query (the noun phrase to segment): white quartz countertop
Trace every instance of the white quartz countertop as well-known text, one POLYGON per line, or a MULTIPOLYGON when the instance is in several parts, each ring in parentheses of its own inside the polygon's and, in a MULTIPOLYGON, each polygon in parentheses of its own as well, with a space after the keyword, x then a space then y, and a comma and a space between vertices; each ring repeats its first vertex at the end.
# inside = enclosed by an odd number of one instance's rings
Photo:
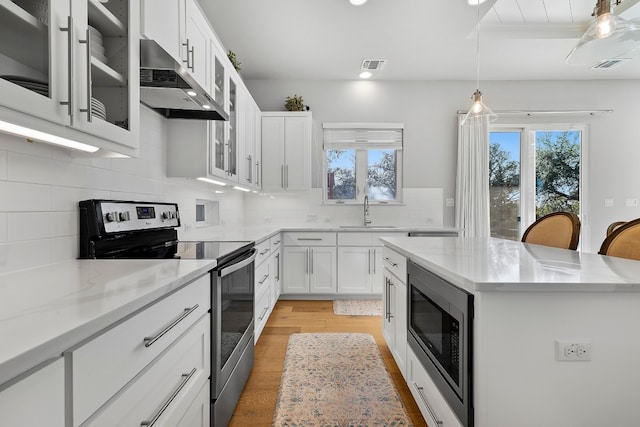
POLYGON ((203 275, 215 267, 215 260, 76 260, 0 275, 0 385, 14 377, 52 358, 61 356, 62 352, 119 320, 135 312, 161 297, 203 275))
POLYGON ((454 237, 390 237, 381 239, 384 244, 448 281, 471 293, 483 291, 562 292, 640 292, 640 261, 612 257, 493 238, 473 239, 454 237))

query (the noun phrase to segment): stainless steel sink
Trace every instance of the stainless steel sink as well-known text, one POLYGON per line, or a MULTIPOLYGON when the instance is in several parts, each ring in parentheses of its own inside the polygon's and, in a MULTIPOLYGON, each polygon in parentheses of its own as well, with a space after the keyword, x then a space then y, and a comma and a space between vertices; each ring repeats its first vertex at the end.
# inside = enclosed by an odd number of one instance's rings
POLYGON ((339 228, 352 229, 364 229, 362 230, 369 229, 392 229, 397 228, 396 226, 392 226, 374 225, 365 226, 357 225, 343 225, 338 227, 341 227, 339 228))

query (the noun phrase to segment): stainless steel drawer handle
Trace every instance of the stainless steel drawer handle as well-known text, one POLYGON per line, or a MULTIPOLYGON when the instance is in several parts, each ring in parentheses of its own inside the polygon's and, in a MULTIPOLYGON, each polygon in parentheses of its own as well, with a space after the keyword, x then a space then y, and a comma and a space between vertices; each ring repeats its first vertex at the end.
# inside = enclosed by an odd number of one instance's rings
POLYGON ((321 241, 324 239, 320 238, 297 238, 298 241, 321 241))
POLYGON ((393 262, 390 258, 386 257, 382 258, 393 267, 397 267, 398 265, 397 263, 393 262))
POLYGON ((193 307, 189 308, 185 308, 183 313, 174 320, 168 325, 164 329, 154 336, 150 337, 144 337, 144 343, 145 347, 149 347, 153 344, 159 339, 167 333, 174 327, 200 306, 196 303, 193 307))
POLYGON ((260 317, 259 315, 259 321, 262 321, 268 311, 268 307, 265 307, 261 315, 260 317))
POLYGON ((419 386, 414 381, 414 386, 415 386, 420 396, 422 401, 425 403, 426 407, 432 418, 433 418, 437 425, 443 425, 443 421, 438 419, 430 405, 424 394, 424 388, 419 386))
POLYGON ((166 399, 162 405, 153 417, 149 420, 145 420, 140 423, 141 426, 145 426, 152 427, 162 415, 164 412, 180 392, 185 386, 190 379, 196 372, 196 368, 193 368, 190 372, 186 374, 182 374, 182 379, 180 383, 167 399, 166 399))
POLYGON ((265 249, 266 250, 260 252, 259 255, 263 255, 270 251, 270 248, 269 248, 265 249))
POLYGON ((269 276, 269 274, 265 275, 264 276, 258 283, 261 285, 266 281, 269 276))

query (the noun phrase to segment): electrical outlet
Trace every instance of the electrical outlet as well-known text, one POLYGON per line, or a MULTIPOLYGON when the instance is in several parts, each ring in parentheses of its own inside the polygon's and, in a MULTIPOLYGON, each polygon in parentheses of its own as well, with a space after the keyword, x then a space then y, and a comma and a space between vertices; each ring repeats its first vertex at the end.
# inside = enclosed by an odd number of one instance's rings
POLYGON ((631 206, 635 207, 639 205, 639 199, 637 198, 626 198, 626 206, 631 206))
POLYGON ((454 205, 454 199, 452 198, 446 198, 445 201, 445 206, 448 207, 453 207, 454 205))
POLYGON ((317 215, 306 215, 306 222, 309 223, 313 223, 317 222, 317 215))
POLYGON ((555 340, 556 348, 556 360, 561 361, 591 361, 591 340, 555 340))

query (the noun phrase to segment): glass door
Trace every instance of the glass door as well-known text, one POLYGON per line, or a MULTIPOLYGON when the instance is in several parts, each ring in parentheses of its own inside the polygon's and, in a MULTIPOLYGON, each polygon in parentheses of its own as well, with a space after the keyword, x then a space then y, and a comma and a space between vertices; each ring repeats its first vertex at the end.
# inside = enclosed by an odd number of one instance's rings
POLYGON ((138 52, 139 44, 130 39, 130 35, 138 34, 138 9, 129 4, 129 0, 111 0, 105 3, 94 0, 72 2, 74 15, 77 23, 75 39, 74 68, 77 83, 75 109, 72 125, 86 132, 124 145, 137 146, 137 139, 134 130, 137 130, 139 90, 136 83, 139 77, 138 52))
POLYGON ((69 83, 72 78, 70 62, 71 39, 73 31, 73 22, 68 1, 54 0, 0 0, 0 94, 0 104, 12 109, 16 110, 57 123, 69 124, 73 106, 69 103, 71 94, 69 83))
POLYGON ((230 178, 234 179, 237 178, 238 172, 237 168, 238 146, 238 128, 237 89, 236 83, 229 77, 229 125, 228 147, 227 172, 230 178))
MULTIPOLYGON (((209 169, 210 174, 216 176, 226 177, 225 160, 226 143, 225 142, 225 121, 213 121, 209 123, 212 128, 211 133, 211 143, 209 169)), ((219 58, 218 51, 213 51, 212 56, 214 61, 213 74, 213 95, 214 99, 218 104, 226 107, 225 102, 225 96, 226 80, 224 67, 219 58)))

